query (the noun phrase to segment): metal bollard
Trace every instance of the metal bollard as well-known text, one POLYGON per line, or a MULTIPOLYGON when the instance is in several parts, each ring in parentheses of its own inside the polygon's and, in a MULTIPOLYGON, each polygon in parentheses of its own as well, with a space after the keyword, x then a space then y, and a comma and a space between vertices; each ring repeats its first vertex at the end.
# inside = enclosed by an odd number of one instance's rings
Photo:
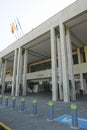
POLYGON ((32 115, 37 115, 37 105, 38 101, 36 100, 32 100, 32 115))
POLYGON ((12 97, 12 108, 15 109, 16 99, 16 97, 12 97))
POLYGON ((0 94, 0 104, 2 104, 3 98, 2 94, 1 96, 0 94))
POLYGON ((21 110, 19 111, 23 112, 25 109, 25 98, 21 98, 21 110))
POLYGON ((7 96, 5 96, 5 107, 9 106, 8 105, 8 101, 9 97, 7 96))
POLYGON ((51 121, 54 119, 54 102, 50 101, 48 103, 48 120, 51 121))
POLYGON ((75 129, 79 129, 78 124, 78 118, 77 109, 77 105, 73 104, 72 103, 71 108, 72 120, 72 124, 71 128, 75 129))

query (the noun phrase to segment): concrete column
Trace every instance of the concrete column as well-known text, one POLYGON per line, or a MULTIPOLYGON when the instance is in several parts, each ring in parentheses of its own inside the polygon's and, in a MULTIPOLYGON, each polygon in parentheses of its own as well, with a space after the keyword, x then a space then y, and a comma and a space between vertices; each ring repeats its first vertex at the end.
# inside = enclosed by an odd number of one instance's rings
POLYGON ((86 62, 87 64, 87 46, 85 46, 84 49, 86 62))
POLYGON ((87 86, 86 79, 83 79, 84 83, 84 94, 87 94, 87 86))
POLYGON ((14 58, 13 71, 12 84, 12 88, 11 95, 14 96, 15 94, 16 81, 16 77, 17 67, 17 48, 14 53, 14 58))
POLYGON ((77 52, 78 58, 78 63, 81 64, 81 57, 80 48, 77 48, 77 52))
POLYGON ((0 58, 0 84, 1 86, 1 82, 2 74, 2 58, 0 58))
MULTIPOLYGON (((3 75, 4 67, 4 63, 2 58, 0 58, 0 84, 2 87, 3 75)), ((1 91, 2 93, 2 89, 1 87, 1 91)))
POLYGON ((63 24, 60 20, 59 28, 60 26, 60 38, 61 48, 61 52, 62 66, 62 72, 63 76, 62 74, 63 78, 63 88, 64 98, 64 102, 69 102, 70 101, 69 92, 69 83, 68 74, 68 70, 67 65, 68 67, 67 61, 67 57, 66 48, 65 35, 65 29, 63 24))
POLYGON ((0 57, 0 76, 1 78, 1 73, 2 63, 2 59, 0 57))
POLYGON ((80 78, 81 86, 81 90, 84 90, 84 84, 83 75, 84 74, 80 73, 80 78))
POLYGON ((63 98, 63 94, 62 85, 63 80, 62 82, 62 68, 61 55, 61 51, 60 40, 57 36, 57 44, 58 58, 58 63, 59 77, 59 90, 60 100, 64 99, 63 98))
POLYGON ((24 63, 23 58, 23 54, 21 54, 21 56, 20 63, 21 61, 20 68, 20 75, 19 82, 21 85, 22 88, 23 76, 23 61, 24 63))
POLYGON ((56 101, 58 98, 58 92, 57 79, 57 69, 56 56, 56 40, 55 35, 55 31, 52 27, 50 34, 51 32, 50 37, 51 35, 51 56, 52 70, 52 100, 56 101))
POLYGON ((2 60, 1 71, 1 86, 2 84, 3 77, 4 67, 4 62, 2 58, 2 60))
MULTIPOLYGON (((73 59, 72 59, 72 46, 71 46, 71 37, 70 37, 70 30, 68 28, 66 29, 67 58, 68 58, 68 75, 69 75, 69 79, 71 81, 71 84, 72 86, 71 86, 72 88, 70 88, 70 86, 69 86, 70 96, 71 96, 71 100, 73 100, 73 101, 76 100, 76 94, 75 94, 75 81, 74 82, 73 61, 72 61, 73 59)), ((70 85, 70 84, 69 85, 70 85)))
POLYGON ((20 84, 20 77, 21 75, 20 70, 21 66, 20 68, 21 64, 21 61, 22 49, 23 48, 19 47, 18 52, 18 59, 17 66, 17 70, 16 83, 16 94, 14 95, 19 96, 19 92, 20 84))
POLYGON ((26 94, 27 82, 27 63, 28 55, 28 51, 29 50, 25 49, 24 59, 24 63, 23 74, 23 96, 27 95, 26 94))
POLYGON ((2 77, 2 93, 4 93, 5 86, 5 82, 6 72, 6 68, 7 60, 5 59, 3 63, 3 69, 2 74, 3 72, 2 77))

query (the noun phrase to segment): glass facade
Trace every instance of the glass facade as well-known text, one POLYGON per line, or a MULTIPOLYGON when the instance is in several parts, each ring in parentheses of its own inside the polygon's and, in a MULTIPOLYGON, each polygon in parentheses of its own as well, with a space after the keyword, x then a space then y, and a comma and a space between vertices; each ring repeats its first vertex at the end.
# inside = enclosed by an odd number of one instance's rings
POLYGON ((82 47, 80 48, 81 58, 81 62, 84 63, 86 62, 85 54, 84 49, 84 47, 82 47))
POLYGON ((73 57, 73 64, 78 64, 78 58, 77 54, 74 54, 73 57))
POLYGON ((31 72, 41 71, 44 70, 51 69, 51 61, 50 61, 48 62, 47 62, 36 65, 31 66, 31 72))

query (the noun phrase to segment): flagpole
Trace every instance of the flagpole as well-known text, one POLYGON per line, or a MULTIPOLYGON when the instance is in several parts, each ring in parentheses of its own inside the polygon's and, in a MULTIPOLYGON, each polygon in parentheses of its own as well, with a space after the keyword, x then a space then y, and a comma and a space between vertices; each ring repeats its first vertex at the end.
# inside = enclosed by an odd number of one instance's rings
POLYGON ((22 33, 23 36, 24 34, 24 33, 21 26, 19 21, 17 17, 16 20, 17 18, 17 22, 19 25, 20 29, 22 33))
POLYGON ((20 30, 18 29, 18 25, 16 21, 17 20, 14 20, 15 22, 16 31, 18 35, 18 37, 22 36, 20 30))
POLYGON ((19 40, 20 35, 19 37, 19 35, 16 22, 14 19, 15 25, 15 30, 17 34, 19 40))
POLYGON ((14 34, 14 35, 17 41, 17 39, 18 39, 15 33, 14 34))

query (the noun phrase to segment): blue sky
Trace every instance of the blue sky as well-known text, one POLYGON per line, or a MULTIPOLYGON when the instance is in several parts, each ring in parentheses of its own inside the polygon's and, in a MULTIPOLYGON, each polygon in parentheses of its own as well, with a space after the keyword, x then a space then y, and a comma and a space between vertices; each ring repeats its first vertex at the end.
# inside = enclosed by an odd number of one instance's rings
POLYGON ((75 1, 76 0, 0 0, 0 51, 1 51, 16 40, 15 35, 11 33, 11 29, 10 25, 14 19, 16 19, 17 16, 19 20, 24 33, 25 34, 43 22, 61 10, 69 5, 75 1))

